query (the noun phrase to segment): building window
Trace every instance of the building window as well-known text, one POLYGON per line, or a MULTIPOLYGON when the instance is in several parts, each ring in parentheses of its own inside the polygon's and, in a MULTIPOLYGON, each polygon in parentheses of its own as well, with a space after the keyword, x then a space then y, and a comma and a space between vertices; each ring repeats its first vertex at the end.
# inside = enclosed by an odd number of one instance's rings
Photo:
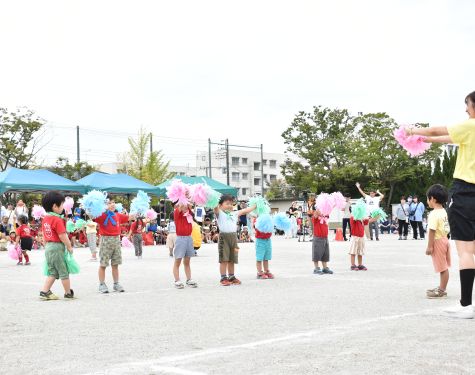
POLYGON ((248 180, 248 173, 242 173, 242 179, 244 180, 248 180))
POLYGON ((234 182, 238 182, 239 180, 239 174, 240 176, 239 172, 232 172, 232 181, 234 182))
POLYGON ((259 186, 261 183, 261 179, 259 178, 254 178, 254 184, 255 186, 259 186))
POLYGON ((247 188, 243 188, 241 189, 242 191, 242 195, 245 195, 243 196, 247 195, 247 188))
POLYGON ((269 163, 270 168, 276 168, 277 164, 277 161, 275 160, 270 160, 269 163))
POLYGON ((260 171, 260 168, 261 166, 259 162, 254 162, 254 171, 260 171))
POLYGON ((276 175, 272 175, 271 173, 270 178, 270 182, 273 182, 277 180, 277 176, 276 175))
POLYGON ((232 166, 239 166, 239 157, 232 157, 232 166))
POLYGON ((241 161, 243 165, 247 165, 248 163, 248 158, 242 158, 241 161))
POLYGON ((268 160, 264 159, 263 159, 262 163, 263 161, 263 166, 267 166, 267 161, 268 160))
POLYGON ((206 156, 202 156, 202 161, 206 161, 206 156))
POLYGON ((263 175, 264 181, 268 181, 267 180, 268 175, 266 174, 263 175))
POLYGON ((227 169, 226 168, 222 168, 222 174, 226 174, 227 173, 227 169))
POLYGON ((179 175, 181 176, 185 176, 185 172, 180 172, 179 175))

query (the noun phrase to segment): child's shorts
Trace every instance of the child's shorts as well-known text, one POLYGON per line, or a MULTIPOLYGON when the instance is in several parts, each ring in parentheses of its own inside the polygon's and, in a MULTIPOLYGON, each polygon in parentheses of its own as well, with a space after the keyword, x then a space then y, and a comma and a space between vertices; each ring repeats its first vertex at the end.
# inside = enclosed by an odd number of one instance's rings
POLYGON ((450 247, 449 242, 447 238, 442 238, 434 241, 434 247, 432 255, 433 266, 436 273, 440 273, 447 270, 451 265, 450 247))
POLYGON ((351 241, 349 254, 352 255, 356 255, 363 256, 365 253, 365 241, 364 237, 360 237, 352 236, 351 241))
POLYGON ((47 242, 45 246, 45 257, 47 264, 48 272, 49 276, 59 279, 64 280, 69 279, 69 274, 65 260, 65 245, 61 242, 47 242))
POLYGON ((256 254, 256 260, 259 261, 267 261, 272 259, 272 244, 271 239, 264 239, 256 238, 255 242, 256 254))
POLYGON ((451 239, 463 241, 475 241, 475 184, 468 183, 459 179, 455 179, 449 195, 448 216, 451 234, 451 239))
POLYGON ((239 248, 237 242, 237 237, 236 233, 224 233, 220 232, 219 235, 218 247, 219 253, 219 263, 226 262, 231 262, 237 265, 238 261, 238 250, 239 248))
POLYGON ((176 240, 177 238, 176 233, 169 233, 167 236, 166 242, 166 246, 170 249, 173 249, 175 246, 176 240))
POLYGON ((20 238, 20 246, 22 251, 27 251, 25 250, 31 251, 33 246, 33 241, 32 237, 23 237, 25 238, 20 238))
POLYGON ((176 239, 174 251, 174 255, 175 259, 181 259, 187 257, 191 257, 195 255, 192 238, 191 236, 177 236, 176 239))
POLYGON ((313 262, 319 262, 317 261, 325 262, 329 262, 330 256, 329 245, 328 238, 325 238, 313 237, 312 244, 312 258, 313 262))
POLYGON ((109 263, 114 266, 122 264, 121 245, 120 236, 106 236, 102 235, 101 238, 99 255, 100 259, 100 265, 103 267, 108 267, 109 263))

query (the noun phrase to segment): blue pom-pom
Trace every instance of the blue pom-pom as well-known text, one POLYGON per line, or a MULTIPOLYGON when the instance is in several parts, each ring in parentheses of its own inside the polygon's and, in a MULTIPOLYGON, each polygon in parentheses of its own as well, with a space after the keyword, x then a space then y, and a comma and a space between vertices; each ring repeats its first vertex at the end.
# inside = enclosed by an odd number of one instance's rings
POLYGON ((291 229, 291 222, 289 217, 284 213, 277 213, 274 217, 274 225, 277 229, 282 231, 287 232, 291 229))
POLYGON ((117 212, 120 213, 123 211, 123 207, 122 203, 116 203, 115 206, 117 212))
POLYGON ((270 214, 265 214, 261 215, 257 218, 255 226, 260 232, 265 233, 273 233, 274 229, 274 223, 270 214))
POLYGON ((106 210, 106 197, 107 193, 96 190, 93 190, 83 196, 79 201, 79 202, 83 207, 87 213, 89 215, 94 218, 101 216, 106 210))
POLYGON ((145 216, 150 207, 150 202, 151 198, 143 191, 139 190, 136 197, 132 200, 131 204, 130 209, 131 214, 143 216, 145 216))

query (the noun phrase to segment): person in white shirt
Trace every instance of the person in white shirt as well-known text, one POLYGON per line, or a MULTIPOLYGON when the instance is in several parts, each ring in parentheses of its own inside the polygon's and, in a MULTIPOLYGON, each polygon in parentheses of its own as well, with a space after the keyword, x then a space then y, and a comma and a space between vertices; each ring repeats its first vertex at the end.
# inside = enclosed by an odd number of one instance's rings
MULTIPOLYGON (((370 191, 369 195, 364 192, 361 187, 357 181, 356 186, 362 195, 366 202, 368 214, 369 217, 372 212, 380 208, 380 202, 384 199, 384 195, 378 190, 374 191, 374 190, 370 191)), ((377 221, 376 221, 369 224, 368 228, 370 240, 373 240, 373 230, 375 234, 376 241, 379 241, 379 229, 377 221)), ((365 225, 365 231, 367 235, 367 229, 365 225)))

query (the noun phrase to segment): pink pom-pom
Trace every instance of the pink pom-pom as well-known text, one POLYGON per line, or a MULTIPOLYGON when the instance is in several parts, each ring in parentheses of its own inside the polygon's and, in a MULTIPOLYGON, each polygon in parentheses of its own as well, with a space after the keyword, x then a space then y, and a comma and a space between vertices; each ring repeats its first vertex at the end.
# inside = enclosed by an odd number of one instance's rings
POLYGON ((65 209, 66 214, 70 214, 72 213, 72 209, 74 205, 74 201, 73 198, 69 197, 65 197, 65 201, 63 205, 64 211, 65 209))
POLYGON ((343 196, 341 192, 335 192, 330 195, 332 196, 334 203, 334 207, 335 207, 340 210, 344 209, 346 206, 346 200, 344 196, 343 196))
POLYGON ((157 217, 157 212, 153 209, 148 209, 146 213, 146 217, 150 220, 155 220, 157 217))
POLYGON ((332 196, 326 193, 322 193, 316 197, 316 207, 320 212, 322 216, 329 216, 331 213, 333 209, 335 204, 334 200, 332 196))
POLYGON ((181 180, 176 179, 172 181, 172 182, 167 188, 167 195, 169 199, 173 202, 177 201, 180 204, 185 204, 185 205, 189 204, 189 198, 190 194, 189 190, 189 186, 183 183, 181 180))
POLYGON ((191 197, 192 200, 196 205, 201 206, 205 205, 208 199, 207 194, 207 190, 204 184, 195 184, 190 187, 191 197))
POLYGON ((394 131, 394 137, 403 148, 412 156, 418 156, 422 154, 429 149, 431 145, 425 142, 426 137, 417 135, 409 136, 407 135, 405 130, 407 126, 403 125, 394 131))
POLYGON ((122 247, 126 247, 129 248, 133 247, 133 245, 128 238, 129 237, 124 236, 121 241, 122 247))
POLYGON ((39 220, 40 219, 46 215, 46 212, 44 208, 43 207, 38 205, 34 205, 32 209, 32 215, 35 220, 39 220))
POLYGON ((17 246, 13 243, 11 243, 7 246, 8 254, 12 260, 19 260, 19 254, 17 246))

